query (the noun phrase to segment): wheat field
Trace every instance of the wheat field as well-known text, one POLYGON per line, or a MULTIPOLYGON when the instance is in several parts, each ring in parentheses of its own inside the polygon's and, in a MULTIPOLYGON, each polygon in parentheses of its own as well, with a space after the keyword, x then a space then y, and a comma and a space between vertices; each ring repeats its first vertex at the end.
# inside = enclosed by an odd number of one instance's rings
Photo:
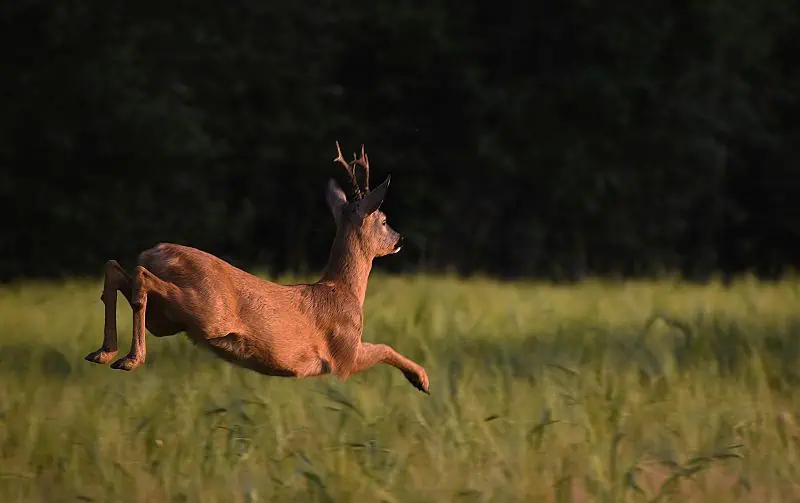
MULTIPOLYGON (((570 286, 443 277, 373 275, 367 296, 364 340, 387 343, 425 366, 431 378, 431 396, 416 391, 396 369, 381 365, 344 382, 329 376, 302 380, 266 377, 232 366, 191 345, 182 335, 163 339, 148 336, 148 362, 131 373, 87 363, 82 358, 101 343, 103 316, 100 279, 13 284, 0 288, 0 502, 338 502, 797 501, 800 497, 800 427, 796 426, 800 391, 800 281, 790 278, 772 284, 745 277, 727 288, 719 283, 693 285, 676 280, 616 282, 596 280, 570 286)), ((118 310, 121 354, 130 344, 131 310, 121 295, 118 310)))

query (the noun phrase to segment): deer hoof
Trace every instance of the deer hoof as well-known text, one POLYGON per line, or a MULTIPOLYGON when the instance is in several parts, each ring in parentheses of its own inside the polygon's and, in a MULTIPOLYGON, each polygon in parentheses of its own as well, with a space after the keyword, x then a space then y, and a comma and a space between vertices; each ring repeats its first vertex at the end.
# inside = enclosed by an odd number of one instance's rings
POLYGON ((84 359, 90 362, 100 364, 106 364, 112 360, 117 353, 117 351, 108 351, 102 349, 89 353, 84 359))
POLYGON ((121 370, 129 371, 133 370, 141 364, 142 360, 138 359, 135 357, 128 355, 111 364, 111 368, 121 370))
POLYGON ((428 377, 426 373, 423 369, 419 369, 418 373, 412 372, 404 372, 404 375, 409 382, 416 388, 421 391, 427 394, 430 394, 429 389, 429 381, 428 377))

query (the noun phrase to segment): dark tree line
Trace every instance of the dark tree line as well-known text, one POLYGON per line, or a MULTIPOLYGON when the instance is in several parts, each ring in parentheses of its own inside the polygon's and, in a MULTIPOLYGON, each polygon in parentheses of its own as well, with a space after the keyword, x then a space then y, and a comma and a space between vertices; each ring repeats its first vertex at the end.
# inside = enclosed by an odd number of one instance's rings
POLYGON ((0 5, 0 209, 6 222, 0 237, 0 278, 99 273, 105 260, 116 257, 130 264, 139 250, 163 240, 202 247, 244 266, 262 264, 276 271, 321 267, 334 229, 323 198, 328 176, 345 183, 344 171, 332 163, 335 139, 351 152, 366 142, 376 184, 389 172, 394 176, 385 207, 394 227, 408 235, 407 251, 382 263, 391 268, 453 268, 504 275, 646 274, 674 269, 699 278, 713 271, 775 273, 800 262, 800 102, 800 3, 795 0, 695 0, 624 2, 400 2, 265 1, 207 2, 42 1, 18 0, 0 5))

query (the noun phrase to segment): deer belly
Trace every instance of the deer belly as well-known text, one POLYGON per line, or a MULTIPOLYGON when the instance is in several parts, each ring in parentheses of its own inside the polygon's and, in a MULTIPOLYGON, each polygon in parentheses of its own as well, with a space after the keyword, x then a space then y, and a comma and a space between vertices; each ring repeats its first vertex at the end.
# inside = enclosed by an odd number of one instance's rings
POLYGON ((225 336, 207 339, 202 337, 198 338, 192 337, 196 342, 201 343, 222 359, 241 367, 249 369, 268 376, 300 377, 308 375, 318 375, 324 366, 318 357, 313 359, 305 358, 298 359, 275 353, 271 348, 267 347, 259 341, 233 333, 225 336))

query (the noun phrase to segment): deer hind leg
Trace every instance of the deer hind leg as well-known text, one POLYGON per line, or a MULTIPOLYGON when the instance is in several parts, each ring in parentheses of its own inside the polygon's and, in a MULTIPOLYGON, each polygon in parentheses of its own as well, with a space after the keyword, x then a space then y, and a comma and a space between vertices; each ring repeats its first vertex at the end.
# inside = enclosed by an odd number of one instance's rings
POLYGON ((380 363, 388 364, 402 371, 407 380, 418 389, 423 392, 429 394, 429 380, 426 372, 423 367, 399 353, 390 346, 383 344, 372 344, 363 342, 359 345, 357 356, 349 375, 364 371, 380 363))
POLYGON ((111 361, 118 351, 118 344, 116 320, 117 291, 121 291, 129 302, 131 297, 131 277, 117 261, 111 260, 106 263, 104 285, 101 299, 105 306, 104 329, 103 343, 99 349, 88 354, 84 359, 94 363, 105 364, 111 361))
POLYGON ((112 363, 111 367, 115 369, 130 371, 141 365, 145 361, 146 355, 145 337, 146 333, 146 316, 148 297, 154 296, 166 303, 179 304, 181 292, 175 285, 164 281, 153 274, 144 267, 140 265, 135 268, 131 281, 131 295, 129 300, 133 311, 133 334, 131 346, 128 355, 112 363))

